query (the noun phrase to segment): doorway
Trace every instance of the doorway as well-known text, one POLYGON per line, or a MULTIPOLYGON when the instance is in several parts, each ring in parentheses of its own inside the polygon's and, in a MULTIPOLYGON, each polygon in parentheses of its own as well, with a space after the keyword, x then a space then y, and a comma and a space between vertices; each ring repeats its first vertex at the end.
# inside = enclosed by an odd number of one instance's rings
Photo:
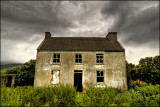
POLYGON ((76 91, 81 92, 82 92, 83 89, 82 84, 82 70, 75 70, 74 73, 74 86, 77 88, 76 91))
POLYGON ((9 87, 11 87, 12 80, 12 76, 8 76, 7 82, 6 86, 9 87))

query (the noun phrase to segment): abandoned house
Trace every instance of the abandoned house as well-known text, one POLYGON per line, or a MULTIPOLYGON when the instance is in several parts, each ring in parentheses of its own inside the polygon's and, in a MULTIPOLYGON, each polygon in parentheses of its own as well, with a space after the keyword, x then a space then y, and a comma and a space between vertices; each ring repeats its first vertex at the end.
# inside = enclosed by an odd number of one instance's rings
POLYGON ((35 75, 34 83, 34 87, 45 87, 52 86, 60 84, 65 84, 63 85, 69 84, 74 86, 77 87, 77 91, 83 91, 89 87, 89 86, 100 87, 112 87, 121 89, 122 91, 126 91, 127 89, 127 81, 125 55, 125 50, 122 45, 118 42, 117 37, 117 32, 109 32, 107 36, 105 37, 51 37, 51 36, 50 32, 45 32, 45 37, 41 44, 39 46, 37 50, 36 68, 35 75))

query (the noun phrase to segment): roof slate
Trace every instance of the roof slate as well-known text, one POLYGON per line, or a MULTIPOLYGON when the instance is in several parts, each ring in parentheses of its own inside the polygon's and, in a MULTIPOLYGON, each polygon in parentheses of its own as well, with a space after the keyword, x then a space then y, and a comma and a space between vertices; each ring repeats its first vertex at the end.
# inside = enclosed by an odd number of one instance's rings
POLYGON ((44 40, 38 48, 37 50, 40 51, 99 51, 116 52, 124 52, 124 48, 121 45, 116 39, 116 41, 112 41, 107 38, 108 37, 103 38, 97 37, 52 37, 48 39, 44 39, 44 40))

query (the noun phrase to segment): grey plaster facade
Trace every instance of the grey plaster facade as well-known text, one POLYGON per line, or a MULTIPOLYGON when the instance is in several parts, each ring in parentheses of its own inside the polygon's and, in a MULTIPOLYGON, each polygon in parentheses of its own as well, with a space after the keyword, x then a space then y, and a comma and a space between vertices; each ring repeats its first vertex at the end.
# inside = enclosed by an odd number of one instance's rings
MULTIPOLYGON (((34 87, 47 87, 52 85, 51 80, 52 74, 53 76, 52 71, 54 71, 58 70, 59 72, 59 81, 56 85, 61 84, 65 84, 63 85, 69 84, 74 86, 74 76, 75 70, 81 70, 82 72, 82 83, 83 91, 89 87, 89 86, 102 87, 106 86, 109 87, 113 87, 121 89, 122 91, 126 91, 127 89, 127 83, 126 68, 125 55, 125 51, 98 51, 50 51, 38 50, 37 52, 36 67, 34 85, 34 87), (103 77, 104 81, 102 82, 97 82, 97 71, 103 71, 103 77), (53 54, 57 54, 56 53, 60 54, 60 63, 54 63, 53 60, 53 54), (82 56, 82 63, 75 63, 75 55, 77 54, 81 54, 82 56), (97 63, 96 60, 96 54, 102 54, 103 56, 103 63, 97 63)), ((38 47, 40 48, 43 43, 42 41, 42 44, 38 47)), ((124 48, 120 45, 120 47, 124 48)))

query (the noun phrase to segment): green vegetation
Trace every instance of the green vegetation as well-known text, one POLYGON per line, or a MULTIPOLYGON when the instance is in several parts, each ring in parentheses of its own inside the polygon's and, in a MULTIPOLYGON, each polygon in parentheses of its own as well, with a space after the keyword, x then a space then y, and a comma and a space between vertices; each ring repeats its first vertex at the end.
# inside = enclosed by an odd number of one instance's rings
POLYGON ((27 62, 20 66, 15 67, 8 69, 4 71, 3 70, 3 74, 18 74, 18 75, 16 78, 15 84, 16 83, 15 85, 18 86, 22 86, 33 85, 34 84, 34 80, 35 68, 35 61, 37 60, 31 60, 27 62))
POLYGON ((35 88, 35 89, 31 86, 24 86, 20 87, 18 86, 15 88, 1 87, 1 106, 72 106, 122 106, 160 106, 160 90, 159 92, 160 85, 152 85, 148 86, 140 87, 137 86, 132 89, 132 87, 129 91, 121 93, 118 89, 110 88, 97 88, 91 87, 84 93, 80 94, 80 95, 76 93, 75 88, 71 86, 65 86, 61 85, 61 86, 52 87, 40 88, 35 88))
POLYGON ((131 87, 135 87, 136 85, 141 86, 145 86, 149 84, 160 84, 160 80, 159 82, 160 76, 160 56, 154 56, 156 57, 151 57, 141 58, 141 60, 140 60, 138 65, 135 65, 131 63, 126 63, 126 67, 127 75, 128 84, 129 88, 131 87))
POLYGON ((159 92, 160 86, 160 80, 159 82, 160 76, 160 56, 157 56, 153 57, 149 57, 143 58, 140 60, 138 65, 135 65, 131 63, 126 63, 126 67, 128 83, 129 90, 127 92, 123 92, 123 94, 120 90, 113 88, 99 88, 91 87, 84 93, 80 94, 80 95, 76 93, 76 89, 73 87, 68 85, 66 86, 62 85, 53 87, 39 88, 33 88, 34 79, 35 67, 35 60, 31 60, 27 62, 22 65, 14 67, 9 69, 5 69, 1 70, 1 74, 19 74, 16 78, 16 87, 14 88, 5 87, 1 87, 1 106, 72 106, 126 106, 160 106, 160 90, 159 92))

